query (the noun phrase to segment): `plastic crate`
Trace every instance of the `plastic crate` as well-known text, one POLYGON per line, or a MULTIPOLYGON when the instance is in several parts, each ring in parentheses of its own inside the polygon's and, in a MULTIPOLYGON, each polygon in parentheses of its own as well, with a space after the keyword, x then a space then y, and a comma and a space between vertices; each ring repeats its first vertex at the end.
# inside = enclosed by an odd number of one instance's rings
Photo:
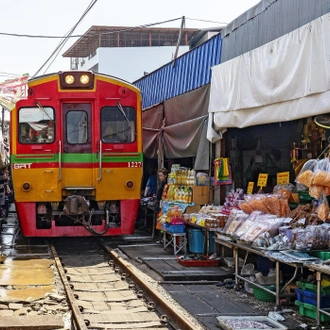
POLYGON ((171 233, 184 233, 185 229, 185 226, 182 224, 176 224, 174 225, 170 223, 165 223, 164 226, 164 230, 171 233))
POLYGON ((175 225, 181 224, 183 225, 184 223, 182 219, 183 218, 172 218, 170 222, 170 224, 175 225))
POLYGON ((313 200, 315 199, 309 195, 308 191, 298 191, 299 198, 300 202, 300 204, 304 204, 309 203, 313 200))
MULTIPOLYGON (((271 302, 275 302, 276 300, 276 296, 269 293, 258 287, 254 286, 253 285, 253 290, 254 298, 261 301, 271 302)), ((268 289, 275 292, 276 288, 276 286, 275 285, 271 285, 269 286, 263 286, 268 289)))
MULTIPOLYGON (((303 290, 299 288, 296 288, 297 297, 299 302, 307 303, 316 306, 317 304, 317 294, 314 292, 306 290, 303 290)), ((330 307, 330 296, 322 296, 321 294, 320 301, 320 307, 322 308, 326 307, 330 307)))
MULTIPOLYGON (((299 311, 302 316, 311 318, 316 319, 317 317, 317 307, 311 304, 305 303, 299 301, 295 301, 295 303, 298 307, 299 305, 299 311)), ((320 313, 320 320, 321 322, 325 322, 330 320, 330 316, 326 315, 327 314, 320 313)), ((330 309, 324 309, 325 311, 330 312, 330 309)))
MULTIPOLYGON (((296 284, 300 289, 311 291, 315 293, 317 292, 317 286, 318 285, 307 282, 297 281, 296 284)), ((330 285, 326 286, 321 286, 321 295, 326 295, 324 296, 330 295, 330 285)))
POLYGON ((312 256, 317 257, 323 260, 327 260, 330 259, 330 251, 309 251, 311 252, 307 252, 312 256))

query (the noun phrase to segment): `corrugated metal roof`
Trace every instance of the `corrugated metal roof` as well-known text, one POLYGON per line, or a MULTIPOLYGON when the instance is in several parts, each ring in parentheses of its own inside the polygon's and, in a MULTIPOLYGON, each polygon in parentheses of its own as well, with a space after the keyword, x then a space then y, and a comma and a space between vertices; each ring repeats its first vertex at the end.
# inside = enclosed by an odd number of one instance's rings
POLYGON ((173 67, 172 62, 168 63, 157 70, 141 78, 133 83, 135 85, 142 91, 143 107, 144 109, 176 96, 190 91, 210 83, 211 79, 211 67, 220 64, 221 50, 221 36, 218 34, 206 42, 177 58, 173 67))
POLYGON ((330 10, 330 0, 263 0, 231 22, 228 26, 221 31, 222 41, 222 48, 221 63, 257 48, 288 33, 329 12, 330 10))

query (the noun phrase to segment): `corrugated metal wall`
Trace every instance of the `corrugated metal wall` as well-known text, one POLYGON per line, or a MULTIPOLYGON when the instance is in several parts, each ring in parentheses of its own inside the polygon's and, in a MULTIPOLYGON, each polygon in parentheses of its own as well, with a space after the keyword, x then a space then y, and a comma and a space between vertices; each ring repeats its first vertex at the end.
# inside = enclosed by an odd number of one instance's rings
POLYGON ((147 108, 166 100, 200 87, 211 82, 211 67, 217 65, 254 49, 286 34, 329 12, 330 12, 330 0, 262 0, 262 1, 238 17, 233 21, 217 35, 206 42, 178 58, 175 67, 170 63, 142 78, 133 83, 142 91, 143 97, 143 109, 147 108))
POLYGON ((222 50, 221 63, 243 54, 282 36, 329 12, 330 12, 330 0, 263 0, 229 24, 226 28, 221 31, 222 41, 222 50))
POLYGON ((171 62, 146 76, 134 82, 134 85, 138 87, 142 92, 143 102, 143 107, 144 109, 166 100, 195 89, 207 84, 211 82, 211 67, 220 64, 221 50, 221 39, 220 35, 217 35, 201 45, 184 54, 177 59, 174 68, 171 62))

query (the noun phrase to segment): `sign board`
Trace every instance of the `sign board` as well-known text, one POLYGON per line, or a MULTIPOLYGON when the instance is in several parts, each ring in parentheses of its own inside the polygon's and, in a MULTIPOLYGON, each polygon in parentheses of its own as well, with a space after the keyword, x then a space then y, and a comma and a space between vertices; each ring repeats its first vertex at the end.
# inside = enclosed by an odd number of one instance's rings
POLYGON ((262 187, 266 187, 267 185, 268 177, 268 173, 260 173, 258 177, 258 181, 257 186, 262 187))
POLYGON ((252 194, 253 192, 254 186, 254 182, 248 182, 247 190, 247 194, 252 194))
POLYGON ((28 79, 28 75, 26 75, 21 77, 13 79, 7 80, 4 82, 0 83, 0 105, 10 111, 15 107, 16 102, 20 100, 21 99, 26 99, 28 96, 28 87, 27 83, 28 79))
POLYGON ((288 171, 286 172, 281 172, 277 173, 277 184, 285 184, 289 183, 289 173, 288 171))

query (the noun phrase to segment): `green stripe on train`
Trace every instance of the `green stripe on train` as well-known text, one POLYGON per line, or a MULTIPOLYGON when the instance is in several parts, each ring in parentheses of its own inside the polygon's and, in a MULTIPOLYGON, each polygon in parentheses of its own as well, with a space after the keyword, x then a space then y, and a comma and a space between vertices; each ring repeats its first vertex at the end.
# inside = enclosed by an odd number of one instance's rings
MULTIPOLYGON (((27 154, 22 154, 18 157, 15 155, 11 155, 10 158, 11 163, 25 163, 29 162, 34 163, 39 162, 37 163, 58 162, 59 160, 59 155, 57 154, 50 155, 40 154, 34 154, 31 158, 31 155, 27 154)), ((90 154, 61 154, 62 162, 78 163, 82 163, 95 162, 99 161, 99 156, 96 154, 90 154)), ((103 156, 102 159, 103 162, 121 162, 134 161, 143 162, 143 153, 137 153, 136 157, 132 155, 126 156, 103 156)))

